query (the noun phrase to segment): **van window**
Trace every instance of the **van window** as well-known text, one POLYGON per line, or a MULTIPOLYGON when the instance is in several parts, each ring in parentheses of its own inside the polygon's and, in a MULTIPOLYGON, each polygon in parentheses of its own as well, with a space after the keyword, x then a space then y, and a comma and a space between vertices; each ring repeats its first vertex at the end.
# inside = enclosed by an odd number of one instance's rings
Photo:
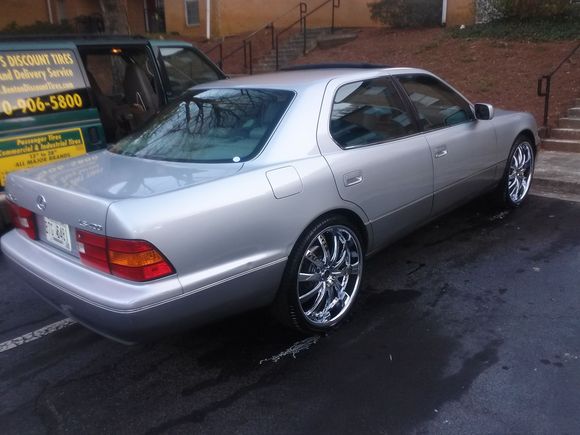
POLYGON ((164 102, 157 74, 154 65, 153 58, 145 46, 121 46, 112 47, 79 47, 91 87, 94 100, 99 111, 107 142, 114 142, 126 135, 138 129, 155 115, 164 102))
POLYGON ((59 112, 73 111, 88 108, 91 104, 78 60, 72 50, 61 49, 59 50, 42 50, 6 51, 0 52, 0 120, 59 112))
POLYGON ((194 51, 190 49, 181 47, 162 47, 160 50, 162 60, 168 77, 171 94, 176 97, 188 89, 198 84, 221 79, 217 72, 201 57, 194 51))

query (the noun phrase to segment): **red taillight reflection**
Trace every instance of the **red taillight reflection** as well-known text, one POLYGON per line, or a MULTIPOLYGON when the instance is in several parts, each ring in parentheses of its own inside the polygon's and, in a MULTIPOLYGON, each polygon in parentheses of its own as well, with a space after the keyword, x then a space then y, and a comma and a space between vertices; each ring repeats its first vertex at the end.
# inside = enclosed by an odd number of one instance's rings
POLYGON ((37 231, 34 213, 29 210, 19 206, 11 201, 8 201, 11 218, 12 223, 14 227, 19 229, 23 231, 29 238, 34 240, 37 239, 37 231))
POLYGON ((110 238, 81 230, 77 230, 77 240, 80 257, 82 262, 87 265, 122 278, 134 281, 147 281, 167 276, 174 273, 173 267, 157 249, 148 242, 141 240, 133 240, 110 238))

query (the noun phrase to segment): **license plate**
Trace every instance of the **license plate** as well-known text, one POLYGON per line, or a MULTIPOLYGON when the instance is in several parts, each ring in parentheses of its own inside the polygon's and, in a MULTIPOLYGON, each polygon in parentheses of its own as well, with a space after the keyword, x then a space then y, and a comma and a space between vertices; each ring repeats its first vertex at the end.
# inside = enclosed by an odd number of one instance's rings
POLYGON ((70 230, 69 225, 44 217, 45 225, 46 237, 47 241, 57 246, 70 252, 72 250, 71 243, 70 230))

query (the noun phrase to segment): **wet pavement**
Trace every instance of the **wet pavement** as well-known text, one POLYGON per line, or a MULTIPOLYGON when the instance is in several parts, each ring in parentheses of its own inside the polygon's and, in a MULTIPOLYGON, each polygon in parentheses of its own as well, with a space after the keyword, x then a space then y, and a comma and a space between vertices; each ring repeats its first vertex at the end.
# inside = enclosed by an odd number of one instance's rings
MULTIPOLYGON (((421 229, 368 261, 361 295, 350 322, 324 337, 308 337, 281 328, 261 310, 150 344, 129 347, 104 339, 76 324, 0 353, 0 431, 5 434, 48 433, 185 433, 249 433, 253 434, 290 433, 483 433, 577 433, 580 426, 580 203, 531 196, 523 208, 507 213, 488 210, 479 200, 421 229)), ((64 318, 40 300, 6 266, 6 260, 0 256, 0 344, 64 318)))

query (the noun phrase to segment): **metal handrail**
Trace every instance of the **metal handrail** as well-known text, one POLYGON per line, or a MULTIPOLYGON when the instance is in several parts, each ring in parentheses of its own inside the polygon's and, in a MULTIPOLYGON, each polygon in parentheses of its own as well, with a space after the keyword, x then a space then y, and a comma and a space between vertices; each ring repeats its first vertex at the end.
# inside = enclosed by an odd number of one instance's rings
POLYGON ((247 69, 249 64, 249 73, 253 74, 253 59, 252 40, 260 33, 269 29, 271 30, 271 39, 272 49, 275 49, 275 23, 288 15, 296 9, 300 7, 304 3, 299 3, 261 27, 251 33, 242 41, 241 45, 235 48, 226 54, 223 53, 223 40, 205 52, 206 56, 207 55, 219 48, 218 66, 223 70, 223 63, 226 59, 243 50, 244 54, 244 68, 247 69))
POLYGON ((210 56, 208 55, 217 49, 219 49, 219 56, 218 65, 222 70, 223 66, 223 42, 220 42, 204 52, 205 55, 210 56))
POLYGON ((331 33, 334 33, 335 15, 335 9, 340 8, 340 0, 327 0, 309 12, 306 3, 300 3, 300 18, 285 28, 277 32, 275 38, 276 70, 279 70, 279 37, 298 24, 300 24, 301 30, 303 34, 303 54, 306 54, 307 48, 307 35, 306 18, 316 12, 329 3, 332 3, 331 14, 331 33))
POLYGON ((551 86, 552 78, 562 67, 580 48, 580 42, 570 53, 568 56, 563 59, 560 63, 551 73, 541 76, 538 80, 538 84, 537 93, 539 97, 545 97, 544 107, 544 111, 543 126, 547 128, 549 119, 549 103, 551 92, 551 86))

